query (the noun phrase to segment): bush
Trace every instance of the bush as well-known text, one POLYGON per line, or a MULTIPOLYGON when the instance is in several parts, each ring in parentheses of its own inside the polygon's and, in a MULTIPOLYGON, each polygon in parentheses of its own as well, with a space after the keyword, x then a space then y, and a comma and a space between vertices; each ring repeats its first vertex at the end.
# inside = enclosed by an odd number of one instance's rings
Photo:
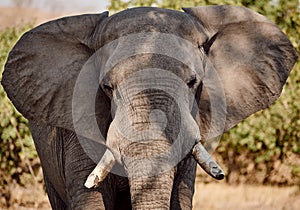
MULTIPOLYGON (((13 183, 24 185, 34 180, 36 171, 39 167, 39 162, 37 157, 37 153, 34 147, 33 141, 29 130, 27 120, 16 110, 7 97, 1 85, 0 86, 0 162, 0 191, 1 203, 8 202, 10 195, 10 185, 13 183)), ((20 28, 8 28, 0 33, 0 47, 1 45, 0 54, 0 81, 5 62, 9 51, 13 46, 24 31, 28 30, 31 26, 30 25, 20 28)))
POLYGON ((227 166, 228 170, 228 181, 233 182, 238 182, 242 181, 241 179, 257 183, 292 184, 300 183, 300 129, 300 105, 299 101, 300 89, 300 64, 298 61, 284 88, 281 98, 273 104, 270 108, 257 113, 253 115, 243 122, 223 135, 221 142, 217 151, 227 166), (247 177, 239 179, 238 173, 247 177), (256 173, 260 174, 258 178, 255 174, 256 173))
MULTIPOLYGON (((295 184, 300 184, 300 105, 299 101, 300 91, 300 62, 298 60, 288 79, 281 96, 270 108, 257 113, 253 115, 228 132, 223 135, 221 143, 217 151, 223 161, 227 165, 228 171, 227 181, 231 182, 244 182, 265 183, 290 185, 295 184)), ((300 13, 297 0, 287 2, 282 0, 276 5, 265 4, 257 5, 244 5, 251 7, 274 21, 287 35, 298 52, 300 51, 300 13)))

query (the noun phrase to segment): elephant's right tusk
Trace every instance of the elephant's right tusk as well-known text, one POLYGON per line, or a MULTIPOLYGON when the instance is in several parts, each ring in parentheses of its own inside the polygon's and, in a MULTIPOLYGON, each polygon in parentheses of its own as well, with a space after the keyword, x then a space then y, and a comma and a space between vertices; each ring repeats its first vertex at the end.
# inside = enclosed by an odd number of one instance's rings
POLYGON ((222 169, 212 158, 200 142, 198 142, 193 148, 192 153, 194 157, 197 162, 202 168, 207 173, 211 176, 216 179, 221 180, 224 178, 224 173, 222 169))
POLYGON ((106 151, 101 159, 95 168, 88 177, 84 185, 88 188, 92 188, 94 186, 98 186, 98 184, 104 180, 114 165, 115 163, 115 159, 112 153, 108 150, 106 150, 106 151))

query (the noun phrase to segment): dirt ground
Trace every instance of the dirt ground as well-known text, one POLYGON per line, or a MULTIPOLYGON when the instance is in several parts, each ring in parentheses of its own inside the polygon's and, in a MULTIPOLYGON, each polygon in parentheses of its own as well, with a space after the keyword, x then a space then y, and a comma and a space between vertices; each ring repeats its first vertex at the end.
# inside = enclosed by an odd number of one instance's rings
POLYGON ((278 187, 264 186, 242 185, 232 186, 222 183, 212 183, 208 184, 198 183, 196 185, 196 192, 194 196, 194 209, 197 210, 265 210, 300 210, 300 200, 299 189, 296 187, 278 187))
MULTIPOLYGON (((194 210, 269 210, 300 210, 300 192, 298 187, 284 187, 264 186, 242 185, 228 185, 223 181, 206 184, 202 183, 198 180, 196 180, 196 189, 194 197, 194 210)), ((37 187, 32 186, 27 188, 17 187, 12 187, 13 193, 11 200, 12 206, 7 210, 51 210, 47 196, 42 186, 38 185, 37 187)))

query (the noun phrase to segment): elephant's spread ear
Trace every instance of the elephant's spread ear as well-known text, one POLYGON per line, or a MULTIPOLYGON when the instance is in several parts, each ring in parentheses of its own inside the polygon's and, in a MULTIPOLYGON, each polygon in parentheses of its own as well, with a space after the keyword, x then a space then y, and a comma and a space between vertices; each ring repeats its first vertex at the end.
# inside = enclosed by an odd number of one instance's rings
MULTIPOLYGON (((206 29, 210 39, 203 46, 208 58, 209 68, 205 71, 211 71, 213 67, 222 84, 226 101, 226 118, 224 130, 228 130, 239 122, 255 112, 267 107, 277 99, 280 95, 284 84, 290 72, 298 57, 296 52, 285 34, 283 34, 279 28, 263 16, 244 7, 230 6, 204 6, 184 9, 185 12, 191 15, 206 29)), ((210 105, 209 95, 205 84, 213 88, 214 84, 208 84, 212 81, 206 81, 204 76, 203 87, 203 93, 200 100, 199 106, 200 112, 199 116, 202 123, 201 129, 207 133, 209 128, 214 125, 207 125, 207 120, 211 116, 213 109, 210 105)))
MULTIPOLYGON (((74 130, 72 115, 72 100, 74 87, 78 76, 82 67, 93 53, 94 49, 92 49, 96 44, 91 42, 91 37, 95 36, 100 30, 101 24, 108 15, 108 11, 101 14, 96 14, 67 17, 53 21, 48 22, 33 29, 23 35, 11 51, 8 58, 3 75, 2 83, 9 97, 17 109, 28 119, 36 122, 64 128, 74 130)), ((102 106, 107 106, 107 103, 100 101, 102 106)), ((108 113, 107 108, 103 107, 103 112, 108 113)))

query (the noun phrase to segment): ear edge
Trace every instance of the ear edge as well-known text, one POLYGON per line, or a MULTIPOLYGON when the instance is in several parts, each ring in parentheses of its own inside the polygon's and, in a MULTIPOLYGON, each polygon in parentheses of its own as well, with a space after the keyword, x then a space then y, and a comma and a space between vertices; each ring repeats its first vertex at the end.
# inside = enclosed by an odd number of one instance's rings
MULTIPOLYGON (((47 43, 47 39, 49 38, 53 40, 58 39, 61 44, 64 38, 69 43, 67 49, 73 44, 75 48, 79 48, 73 52, 83 53, 83 56, 78 55, 74 57, 80 59, 73 62, 69 62, 70 65, 76 65, 78 67, 86 61, 89 57, 90 51, 86 41, 95 31, 95 27, 93 26, 100 24, 108 15, 108 11, 100 14, 90 14, 66 17, 61 18, 44 23, 26 32, 18 41, 10 52, 6 62, 1 83, 7 93, 8 98, 12 101, 15 106, 27 119, 41 123, 64 128, 70 130, 74 130, 72 125, 71 110, 63 115, 55 113, 47 113, 52 108, 41 108, 39 117, 34 113, 31 103, 37 103, 37 99, 43 97, 47 92, 40 93, 40 96, 31 97, 36 93, 30 91, 25 94, 24 89, 32 89, 30 88, 25 88, 30 81, 35 80, 34 78, 30 79, 33 74, 36 79, 37 74, 42 75, 45 73, 49 72, 48 67, 43 68, 42 62, 38 62, 40 66, 35 66, 33 71, 31 73, 31 65, 35 64, 34 60, 42 56, 38 49, 44 47, 42 43, 47 43), (83 21, 82 18, 88 22, 85 26, 81 24, 81 28, 88 28, 92 29, 90 33, 87 34, 81 33, 77 27, 79 20, 83 21), (76 31, 79 31, 79 35, 84 35, 81 37, 75 38, 71 35, 76 35, 76 31), (34 46, 35 39, 38 36, 37 42, 39 46, 34 46), (22 62, 24 59, 30 63, 22 62), (28 46, 30 46, 31 50, 28 50, 28 46), (66 31, 67 29, 71 29, 71 31, 66 31), (22 63, 21 67, 18 63, 22 63), (71 122, 64 122, 68 120, 71 122), (70 25, 75 24, 75 26, 70 25)), ((49 53, 45 52, 48 57, 44 62, 50 59, 51 61, 51 53, 59 54, 68 51, 62 51, 58 49, 59 51, 55 53, 53 48, 49 53)), ((56 101, 45 96, 46 103, 50 106, 56 101)), ((64 78, 63 81, 67 84, 62 84, 60 88, 69 86, 70 79, 64 78)), ((68 109, 58 106, 58 107, 62 112, 68 109)), ((49 94, 57 94, 57 91, 50 91, 49 94)), ((38 84, 31 84, 30 87, 36 87, 38 84)), ((73 94, 67 94, 66 97, 71 97, 73 94)), ((56 61, 52 61, 53 64, 58 65, 56 61)), ((73 72, 73 76, 77 76, 73 72)), ((55 47, 59 44, 57 44, 52 47, 55 47)), ((67 71, 65 75, 69 74, 67 71)), ((59 99, 61 102, 63 99, 59 99)))
MULTIPOLYGON (((242 8, 242 10, 247 12, 254 13, 254 15, 252 14, 255 18, 254 20, 245 18, 241 21, 235 20, 231 23, 223 25, 211 24, 209 23, 207 18, 203 20, 194 12, 197 8, 183 8, 184 11, 192 16, 206 28, 210 37, 213 37, 216 33, 220 35, 224 29, 230 25, 247 24, 266 24, 272 27, 276 27, 276 33, 280 31, 280 35, 278 36, 283 43, 284 53, 281 58, 282 70, 285 72, 284 75, 278 75, 278 78, 280 78, 280 87, 276 88, 275 92, 270 89, 270 96, 267 102, 258 106, 253 112, 253 110, 248 113, 240 113, 243 117, 239 116, 240 109, 235 112, 236 116, 229 117, 227 113, 228 118, 226 124, 224 130, 225 131, 231 128, 241 121, 249 116, 255 112, 266 108, 270 106, 281 94, 282 89, 284 84, 298 57, 297 53, 289 40, 287 39, 285 34, 273 23, 263 16, 256 14, 252 11, 248 9, 242 8), (233 117, 233 119, 229 118, 233 117)), ((207 123, 207 119, 211 117, 207 115, 207 116, 198 116, 198 121, 202 122, 207 123)), ((223 7, 220 9, 226 10, 232 6, 208 6, 209 7, 217 10, 217 7, 223 7)), ((210 133, 206 130, 211 128, 206 125, 203 126, 204 134, 210 133)), ((210 112, 209 105, 208 103, 203 109, 203 112, 207 110, 210 112)), ((206 10, 207 6, 205 7, 201 7, 201 10, 206 10)), ((209 46, 214 46, 213 43, 215 42, 211 42, 209 46)), ((235 10, 242 7, 234 7, 235 10)), ((204 105, 208 101, 204 102, 204 105)), ((221 135, 221 133, 218 134, 221 135)))

